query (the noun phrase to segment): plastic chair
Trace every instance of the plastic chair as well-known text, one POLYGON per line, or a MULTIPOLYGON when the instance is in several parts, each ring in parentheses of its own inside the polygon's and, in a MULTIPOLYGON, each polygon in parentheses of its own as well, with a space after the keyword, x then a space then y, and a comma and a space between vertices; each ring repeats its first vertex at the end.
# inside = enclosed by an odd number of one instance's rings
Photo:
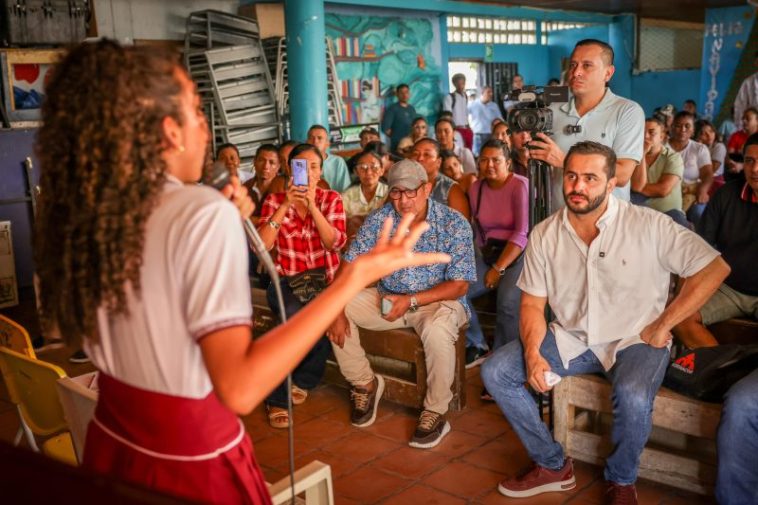
POLYGON ((33 436, 48 437, 41 445, 42 452, 48 456, 75 466, 78 464, 72 441, 59 399, 56 387, 57 380, 66 376, 65 372, 59 367, 24 355, 9 349, 0 347, 0 366, 11 400, 18 408, 24 428, 33 450, 40 451, 33 436))
POLYGON ((35 360, 36 355, 27 331, 20 325, 14 321, 0 314, 0 347, 5 347, 25 355, 35 360))
POLYGON ((96 384, 98 371, 76 377, 66 377, 58 379, 56 383, 59 397, 71 434, 73 444, 78 460, 82 461, 87 430, 90 422, 94 415, 98 399, 98 390, 92 389, 92 385, 96 384))

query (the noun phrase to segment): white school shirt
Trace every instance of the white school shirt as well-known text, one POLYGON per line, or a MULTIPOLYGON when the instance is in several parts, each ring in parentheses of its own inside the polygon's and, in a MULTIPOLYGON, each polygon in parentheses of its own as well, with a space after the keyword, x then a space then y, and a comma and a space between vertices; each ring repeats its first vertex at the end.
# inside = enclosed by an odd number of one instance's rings
POLYGON ((696 234, 677 224, 669 217, 655 210, 632 204, 610 195, 607 209, 597 222, 599 233, 589 246, 580 239, 571 225, 565 208, 538 224, 529 236, 523 270, 517 284, 523 291, 537 297, 546 297, 556 317, 550 324, 563 365, 568 368, 569 362, 590 349, 607 370, 612 367, 619 351, 633 344, 641 343, 640 332, 663 312, 669 293, 670 273, 689 278, 709 264, 719 253, 696 234))
POLYGON ((669 145, 671 149, 677 152, 682 156, 684 163, 683 182, 687 184, 692 184, 697 182, 700 178, 700 168, 705 165, 712 164, 711 159, 711 155, 708 147, 701 143, 689 139, 687 144, 681 151, 677 151, 669 145))
POLYGON ((102 307, 98 312, 99 341, 85 340, 85 351, 99 370, 129 385, 154 392, 195 399, 205 398, 213 388, 202 357, 198 339, 213 331, 236 325, 251 325, 252 309, 248 274, 248 248, 237 209, 216 190, 202 186, 186 185, 169 175, 160 199, 146 223, 141 271, 141 291, 139 296, 127 289, 128 315, 109 315, 102 307))

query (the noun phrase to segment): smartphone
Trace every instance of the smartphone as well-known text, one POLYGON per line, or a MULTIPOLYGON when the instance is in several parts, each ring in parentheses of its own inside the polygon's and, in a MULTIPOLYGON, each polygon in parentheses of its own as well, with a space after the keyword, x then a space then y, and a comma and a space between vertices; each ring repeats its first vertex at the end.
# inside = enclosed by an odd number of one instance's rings
POLYGON ((308 173, 307 160, 303 159, 292 159, 291 162, 291 169, 294 186, 308 186, 308 173))
POLYGON ((388 314, 392 309, 393 302, 388 298, 382 297, 381 302, 381 315, 384 316, 388 314))

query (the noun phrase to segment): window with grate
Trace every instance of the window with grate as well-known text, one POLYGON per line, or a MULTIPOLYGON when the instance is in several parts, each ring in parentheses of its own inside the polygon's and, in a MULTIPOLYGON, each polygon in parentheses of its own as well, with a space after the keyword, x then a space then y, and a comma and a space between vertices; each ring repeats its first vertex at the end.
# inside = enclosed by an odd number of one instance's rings
POLYGON ((704 30, 704 24, 642 18, 639 27, 639 55, 637 67, 639 71, 682 69, 700 68, 701 64, 704 30))
POLYGON ((541 21, 541 45, 549 45, 549 37, 550 33, 559 31, 583 28, 594 25, 591 23, 565 22, 563 21, 541 21))
POLYGON ((448 42, 455 43, 515 44, 529 44, 533 45, 537 43, 536 30, 536 21, 525 19, 487 18, 464 16, 447 16, 448 42))

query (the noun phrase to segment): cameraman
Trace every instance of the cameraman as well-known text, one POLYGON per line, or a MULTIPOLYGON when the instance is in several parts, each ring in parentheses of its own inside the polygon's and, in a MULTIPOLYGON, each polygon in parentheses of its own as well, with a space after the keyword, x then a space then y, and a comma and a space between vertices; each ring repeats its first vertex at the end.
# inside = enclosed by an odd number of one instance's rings
POLYGON ((595 141, 612 148, 617 155, 615 196, 628 201, 630 197, 629 180, 636 166, 642 159, 645 117, 643 110, 636 102, 616 96, 606 85, 615 71, 613 64, 614 53, 612 47, 604 42, 592 38, 578 41, 573 51, 568 72, 568 84, 572 95, 568 103, 549 105, 553 112, 553 127, 554 135, 552 139, 543 133, 536 133, 529 145, 532 157, 545 162, 553 167, 551 171, 551 212, 563 208, 562 182, 565 154, 571 146, 581 141, 595 141))

